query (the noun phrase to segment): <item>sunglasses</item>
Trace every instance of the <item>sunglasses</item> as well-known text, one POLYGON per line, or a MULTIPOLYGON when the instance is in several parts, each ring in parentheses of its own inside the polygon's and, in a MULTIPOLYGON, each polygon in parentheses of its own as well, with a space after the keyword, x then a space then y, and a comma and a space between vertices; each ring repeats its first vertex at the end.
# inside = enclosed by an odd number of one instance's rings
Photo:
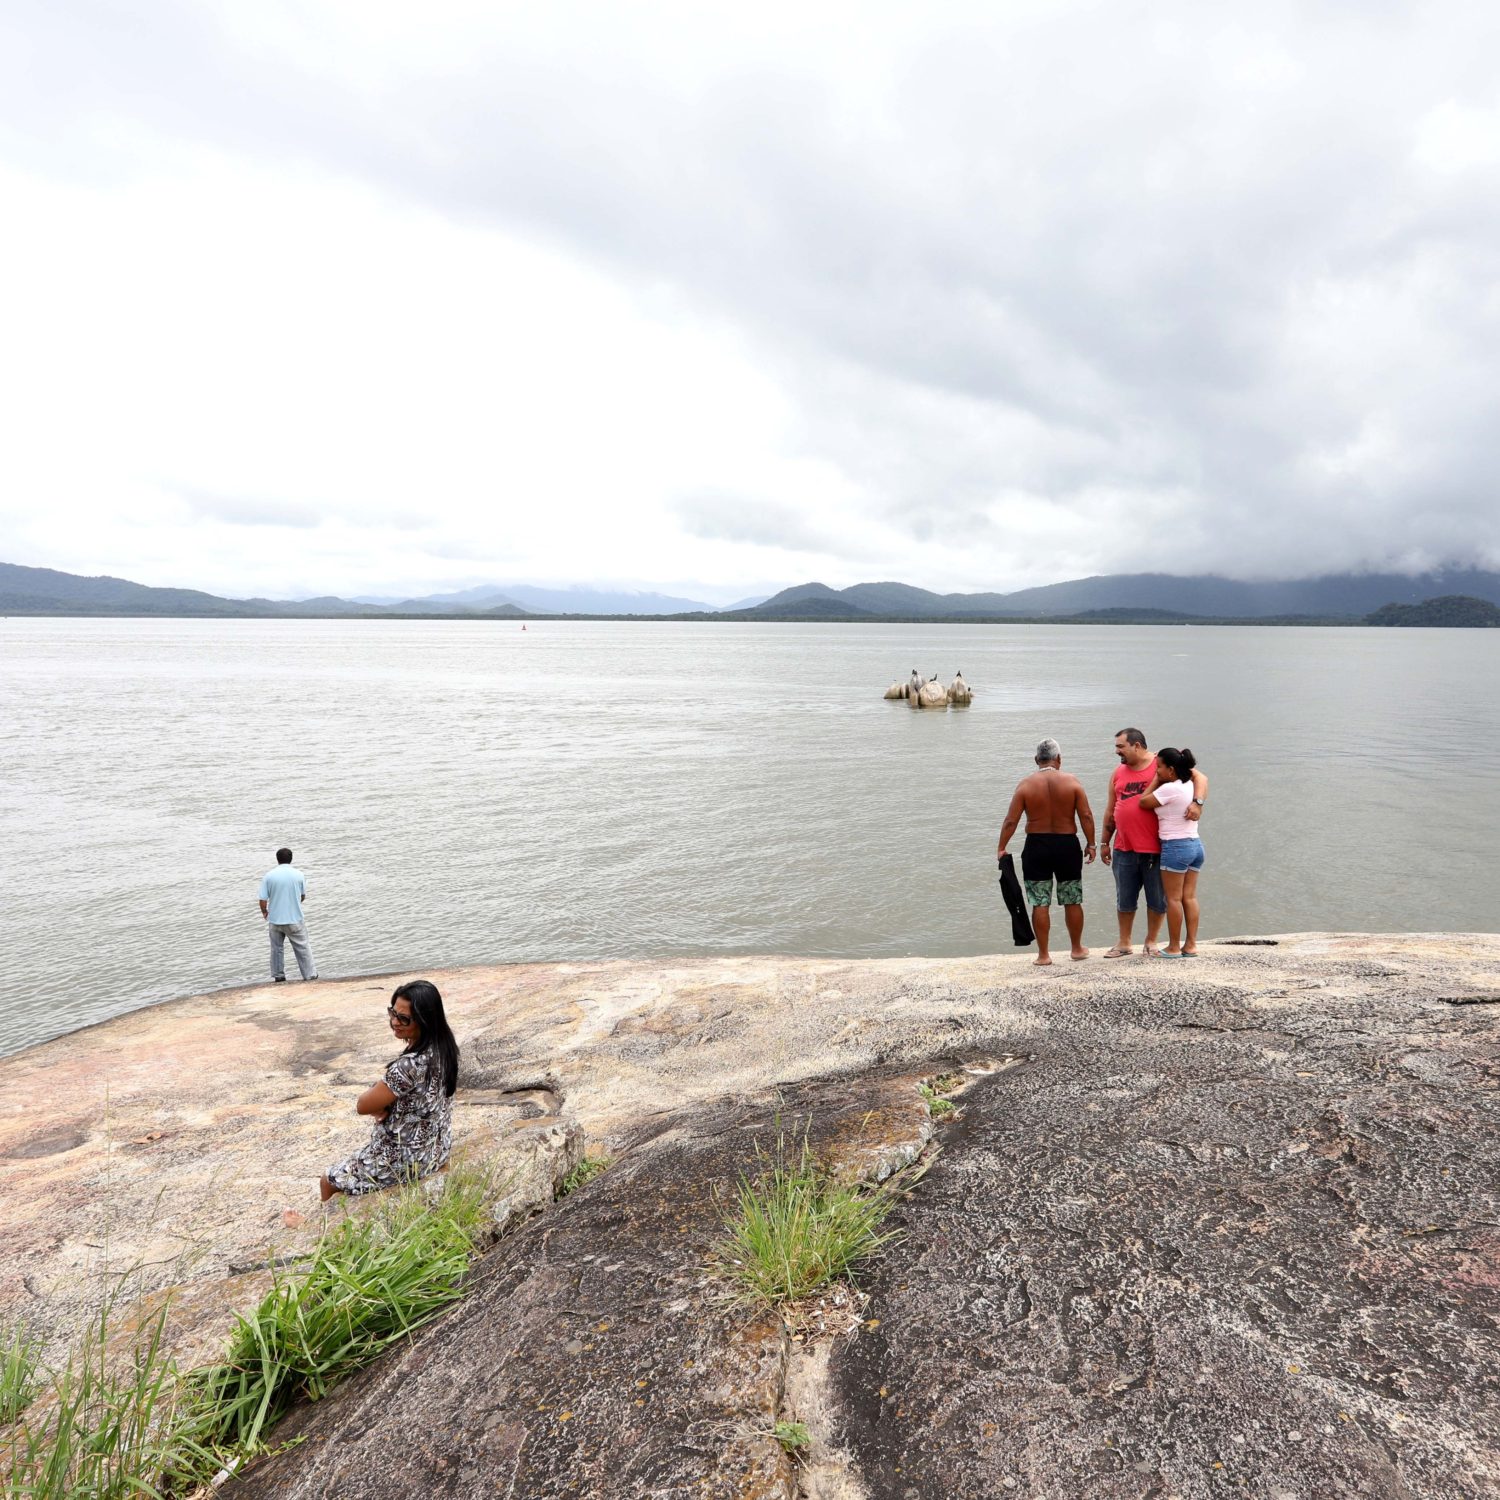
POLYGON ((412 1024, 415 1019, 414 1014, 410 1013, 403 1014, 395 1009, 395 1005, 388 1005, 387 1010, 388 1017, 393 1021, 406 1025, 412 1024))

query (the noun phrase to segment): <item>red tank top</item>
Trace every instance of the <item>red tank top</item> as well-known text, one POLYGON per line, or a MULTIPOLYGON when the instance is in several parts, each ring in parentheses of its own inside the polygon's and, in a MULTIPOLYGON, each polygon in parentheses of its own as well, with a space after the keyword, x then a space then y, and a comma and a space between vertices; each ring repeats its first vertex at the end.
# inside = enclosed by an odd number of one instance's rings
POLYGON ((1140 797, 1155 775, 1156 768, 1154 759, 1138 770, 1122 764, 1114 772, 1115 805, 1114 810, 1115 829, 1114 848, 1118 851, 1155 854, 1160 853, 1160 839, 1156 811, 1140 807, 1140 797))

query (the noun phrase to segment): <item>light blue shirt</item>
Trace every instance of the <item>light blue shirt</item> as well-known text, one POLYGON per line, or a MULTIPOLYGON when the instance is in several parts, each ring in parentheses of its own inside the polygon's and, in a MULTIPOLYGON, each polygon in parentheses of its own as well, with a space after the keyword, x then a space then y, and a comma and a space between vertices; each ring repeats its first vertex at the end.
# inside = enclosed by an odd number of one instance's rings
POLYGON ((258 899, 268 902, 267 920, 271 923, 286 925, 300 924, 303 920, 301 902, 305 892, 305 880, 300 871, 290 864, 279 864, 261 879, 258 899))

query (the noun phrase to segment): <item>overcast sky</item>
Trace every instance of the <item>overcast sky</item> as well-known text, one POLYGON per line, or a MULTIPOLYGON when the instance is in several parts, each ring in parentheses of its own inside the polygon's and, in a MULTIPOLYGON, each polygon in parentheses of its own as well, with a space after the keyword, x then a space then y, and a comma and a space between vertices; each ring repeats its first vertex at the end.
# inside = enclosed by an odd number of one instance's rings
POLYGON ((0 32, 0 560, 236 593, 424 592, 492 581, 632 583, 723 601, 781 583, 895 578, 937 589, 1005 589, 1094 573, 1150 569, 1257 577, 1500 561, 1500 7, 1388 0, 1219 7, 1190 3, 756 4, 460 0, 6 0, 0 32))

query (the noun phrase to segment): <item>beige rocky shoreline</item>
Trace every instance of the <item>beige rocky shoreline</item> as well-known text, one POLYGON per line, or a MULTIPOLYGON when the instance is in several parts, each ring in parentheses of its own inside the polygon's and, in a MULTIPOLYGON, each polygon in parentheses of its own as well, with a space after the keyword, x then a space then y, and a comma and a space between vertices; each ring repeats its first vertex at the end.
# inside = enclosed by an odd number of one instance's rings
MULTIPOLYGON (((502 1167, 497 1219, 510 1232, 477 1264, 467 1298, 435 1324, 287 1425, 307 1440, 225 1487, 242 1496, 957 1497, 1462 1497, 1500 1495, 1500 935, 1300 935, 1207 944, 1197 963, 1097 959, 1038 972, 1025 955, 855 961, 748 958, 503 966, 433 971, 465 1051, 455 1135, 502 1167), (876 1177, 921 1155, 928 1170, 894 1215, 903 1237, 861 1276, 858 1294, 799 1325, 734 1309, 709 1269, 724 1197, 780 1130, 802 1133, 840 1173, 876 1177), (585 1149, 615 1160, 590 1186, 556 1203, 553 1189, 585 1149), (941 1073, 963 1077, 957 1113, 934 1122, 919 1085, 941 1073), (812 1448, 795 1462, 771 1436, 777 1419, 807 1422, 812 1448)), ((231 990, 160 1005, 0 1060, 2 1316, 25 1316, 62 1345, 123 1273, 132 1295, 171 1296, 172 1335, 187 1362, 212 1354, 235 1309, 254 1304, 272 1259, 304 1249, 321 1229, 316 1176, 363 1136, 351 1103, 393 1051, 383 1016, 390 977, 231 990)))

